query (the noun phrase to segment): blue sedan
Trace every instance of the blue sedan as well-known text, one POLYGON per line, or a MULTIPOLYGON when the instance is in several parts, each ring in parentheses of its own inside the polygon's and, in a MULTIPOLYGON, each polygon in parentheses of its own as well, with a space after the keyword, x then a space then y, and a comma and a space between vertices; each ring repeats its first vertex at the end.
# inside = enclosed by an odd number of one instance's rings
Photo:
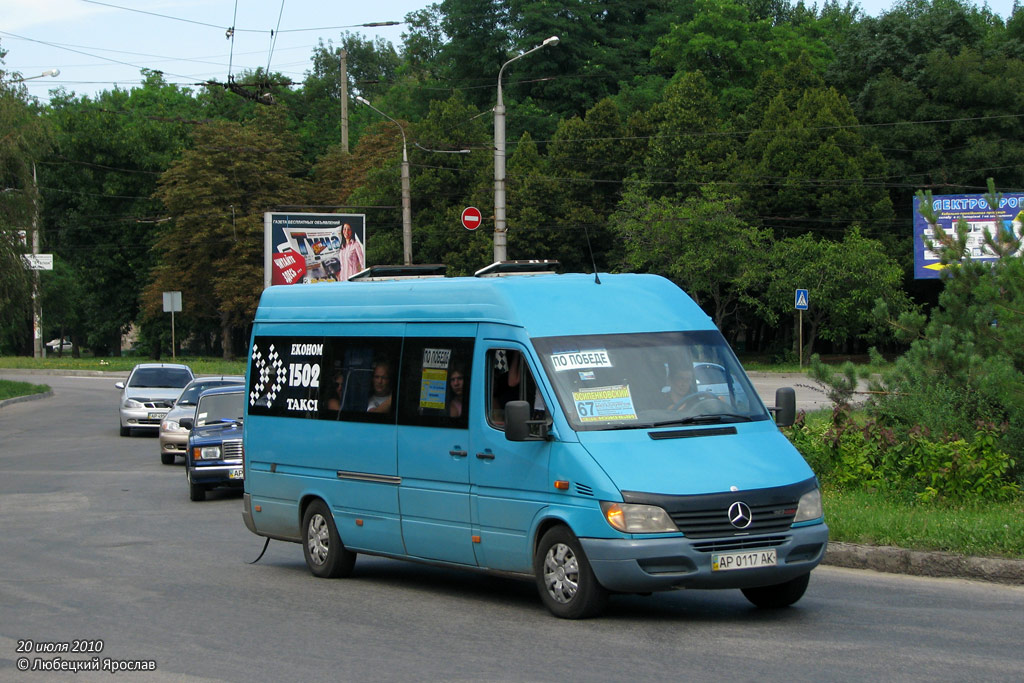
POLYGON ((190 428, 186 461, 186 471, 191 501, 204 501, 208 489, 222 486, 226 487, 241 488, 244 482, 242 423, 244 403, 244 387, 237 385, 210 388, 199 395, 194 421, 183 417, 181 424, 190 428))

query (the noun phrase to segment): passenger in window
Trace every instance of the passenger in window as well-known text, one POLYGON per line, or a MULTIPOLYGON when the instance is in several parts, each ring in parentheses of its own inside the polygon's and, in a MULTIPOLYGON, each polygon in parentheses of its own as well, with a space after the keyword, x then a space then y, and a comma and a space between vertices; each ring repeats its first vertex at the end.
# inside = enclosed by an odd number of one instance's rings
POLYGON ((533 419, 544 419, 546 415, 546 405, 528 368, 520 352, 513 350, 496 350, 494 356, 492 389, 491 422, 498 427, 504 427, 504 409, 507 402, 515 400, 530 400, 533 410, 533 419))
POLYGON ((378 413, 386 413, 391 410, 392 398, 392 373, 390 363, 385 360, 375 362, 373 367, 372 384, 372 393, 368 401, 367 412, 378 413))
POLYGON ((327 410, 332 413, 338 413, 341 409, 344 392, 344 387, 345 375, 344 371, 339 369, 334 372, 329 396, 326 403, 327 410))
POLYGON ((448 378, 447 407, 449 417, 457 418, 462 416, 464 408, 465 386, 465 374, 461 368, 457 366, 451 370, 448 378))
POLYGON ((515 389, 516 396, 507 400, 514 400, 522 396, 525 400, 530 400, 532 393, 532 419, 543 419, 547 411, 545 402, 533 379, 528 367, 522 367, 526 361, 521 359, 521 354, 514 351, 509 351, 509 363, 508 382, 509 386, 515 389), (528 382, 523 383, 522 378, 525 373, 528 382), (519 389, 520 384, 524 384, 525 392, 519 389))

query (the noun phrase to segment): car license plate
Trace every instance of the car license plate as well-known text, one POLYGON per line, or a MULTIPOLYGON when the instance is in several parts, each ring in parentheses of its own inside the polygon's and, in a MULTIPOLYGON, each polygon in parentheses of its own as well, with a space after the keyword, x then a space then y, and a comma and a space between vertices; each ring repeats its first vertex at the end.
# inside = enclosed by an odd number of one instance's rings
POLYGON ((150 412, 148 415, 148 419, 153 420, 162 420, 166 413, 158 412, 150 412))
POLYGON ((773 566, 777 564, 776 549, 759 550, 712 554, 712 571, 723 571, 773 566))
POLYGON ((229 479, 244 479, 244 468, 234 468, 229 471, 229 479))

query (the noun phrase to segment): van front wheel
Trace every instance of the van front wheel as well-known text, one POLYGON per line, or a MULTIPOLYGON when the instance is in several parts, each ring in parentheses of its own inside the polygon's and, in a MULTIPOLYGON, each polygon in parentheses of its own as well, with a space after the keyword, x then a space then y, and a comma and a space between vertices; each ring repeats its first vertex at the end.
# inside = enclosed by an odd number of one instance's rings
POLYGON ((741 589, 745 597, 756 606, 762 608, 775 609, 790 606, 799 600, 805 592, 809 582, 810 572, 789 581, 774 585, 741 589))
POLYGON ((547 531, 541 538, 534 560, 535 578, 542 601, 555 616, 572 619, 593 617, 601 613, 607 604, 608 592, 597 580, 577 538, 569 529, 563 526, 557 526, 547 531))
POLYGON ((305 560, 312 574, 321 578, 337 578, 350 575, 354 566, 356 554, 346 549, 341 541, 331 513, 325 503, 318 499, 309 504, 303 518, 303 544, 305 560))

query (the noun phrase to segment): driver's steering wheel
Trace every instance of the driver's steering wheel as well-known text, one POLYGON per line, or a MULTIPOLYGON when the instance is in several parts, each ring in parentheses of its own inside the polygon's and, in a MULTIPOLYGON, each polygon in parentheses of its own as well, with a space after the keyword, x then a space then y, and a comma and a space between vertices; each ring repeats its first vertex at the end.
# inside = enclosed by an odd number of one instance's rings
POLYGON ((703 401, 712 400, 719 400, 714 395, 709 392, 705 392, 697 391, 684 397, 670 407, 669 409, 675 411, 680 411, 687 407, 694 406, 703 401))

